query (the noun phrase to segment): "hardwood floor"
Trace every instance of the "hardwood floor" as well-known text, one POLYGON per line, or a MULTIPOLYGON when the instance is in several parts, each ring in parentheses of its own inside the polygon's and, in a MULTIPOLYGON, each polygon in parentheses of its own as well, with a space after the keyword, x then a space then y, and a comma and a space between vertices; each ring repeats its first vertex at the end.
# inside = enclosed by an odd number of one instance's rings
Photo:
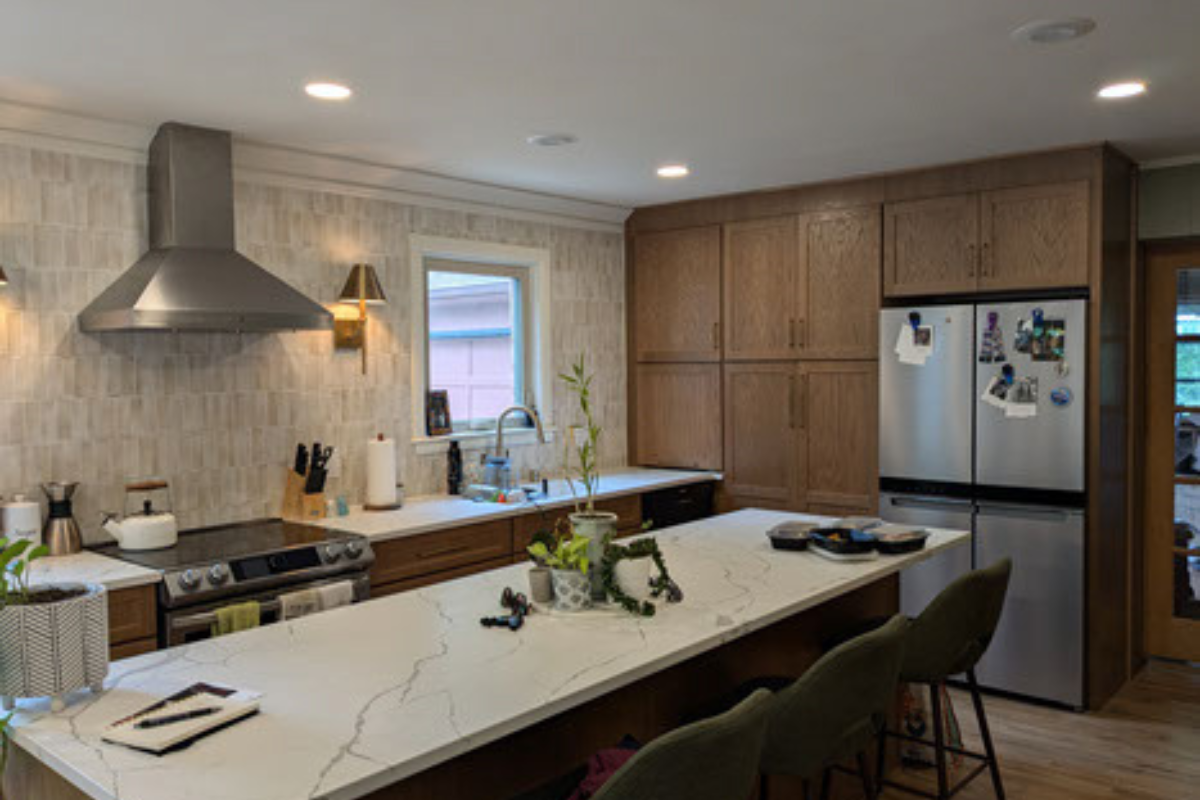
MULTIPOLYGON (((1114 800, 1181 800, 1200 797, 1200 667, 1153 661, 1099 712, 1079 714, 989 697, 985 701, 1008 797, 1014 800, 1114 800)), ((967 748, 981 750, 969 696, 962 692, 952 692, 967 748)), ((965 800, 989 800, 994 797, 988 776, 982 775, 955 797, 965 800)), ((932 770, 900 769, 893 777, 915 785, 928 785, 934 780, 932 770)), ((914 796, 890 789, 881 797, 893 800, 914 796)))

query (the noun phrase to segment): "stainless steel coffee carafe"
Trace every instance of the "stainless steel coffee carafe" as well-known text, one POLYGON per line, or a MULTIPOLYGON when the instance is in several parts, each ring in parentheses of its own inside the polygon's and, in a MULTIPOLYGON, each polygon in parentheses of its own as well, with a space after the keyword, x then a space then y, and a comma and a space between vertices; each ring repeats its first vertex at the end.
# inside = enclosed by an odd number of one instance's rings
POLYGON ((73 515, 71 499, 79 484, 75 482, 51 482, 42 484, 42 488, 49 501, 49 514, 43 530, 42 540, 52 556, 64 555, 81 552, 82 542, 80 529, 73 515))

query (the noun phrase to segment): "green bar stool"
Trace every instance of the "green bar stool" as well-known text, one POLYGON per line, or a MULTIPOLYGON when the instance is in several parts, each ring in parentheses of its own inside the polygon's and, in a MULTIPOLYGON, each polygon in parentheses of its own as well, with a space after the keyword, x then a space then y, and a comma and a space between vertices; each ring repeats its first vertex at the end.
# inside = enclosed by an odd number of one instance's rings
POLYGON ((679 728, 658 738, 637 753, 614 774, 594 796, 594 800, 740 800, 750 795, 757 775, 771 698, 770 692, 760 689, 726 713, 679 728))
POLYGON ((822 799, 829 797, 834 765, 855 756, 865 796, 870 800, 876 797, 866 752, 886 725, 887 715, 893 701, 910 622, 898 615, 879 628, 847 642, 828 652, 802 675, 774 697, 760 768, 762 773, 760 797, 767 798, 769 775, 786 775, 802 779, 806 798, 811 781, 820 775, 822 799))
POLYGON ((968 573, 947 586, 912 623, 900 672, 900 682, 923 684, 930 687, 934 734, 933 743, 903 733, 884 730, 879 734, 877 773, 881 785, 937 800, 950 798, 986 769, 990 771, 996 798, 1004 800, 1005 796, 995 752, 974 668, 987 649, 996 630, 1004 604, 1012 568, 1011 560, 1005 559, 985 569, 968 573), (985 750, 984 755, 948 746, 945 739, 941 690, 949 677, 964 673, 966 677, 985 750), (888 780, 884 771, 886 740, 888 736, 934 746, 938 785, 936 794, 888 780), (946 761, 947 752, 980 761, 973 770, 953 787, 949 785, 946 761))

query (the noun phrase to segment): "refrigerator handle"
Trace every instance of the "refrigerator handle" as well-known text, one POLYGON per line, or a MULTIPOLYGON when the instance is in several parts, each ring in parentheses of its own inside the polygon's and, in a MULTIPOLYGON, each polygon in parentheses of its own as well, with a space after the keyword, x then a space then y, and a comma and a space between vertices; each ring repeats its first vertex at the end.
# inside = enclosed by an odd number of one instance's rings
POLYGON ((895 507, 910 507, 947 508, 969 510, 972 506, 971 501, 962 499, 933 497, 892 497, 889 502, 895 507))
POLYGON ((1075 516, 1081 516, 1084 512, 1079 509, 1036 506, 1012 504, 999 504, 979 503, 977 509, 980 514, 998 516, 1021 516, 1056 519, 1060 520, 1075 516))

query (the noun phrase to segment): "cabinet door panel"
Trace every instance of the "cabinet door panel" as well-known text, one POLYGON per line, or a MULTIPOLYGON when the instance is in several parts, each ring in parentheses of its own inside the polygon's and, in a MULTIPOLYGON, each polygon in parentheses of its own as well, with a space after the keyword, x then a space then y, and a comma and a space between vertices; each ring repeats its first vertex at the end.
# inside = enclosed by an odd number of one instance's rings
POLYGON ((724 232, 723 310, 725 323, 724 352, 726 360, 778 360, 797 358, 796 327, 799 314, 797 298, 797 249, 795 216, 728 224, 724 232))
POLYGON ((890 297, 959 293, 975 291, 979 233, 979 203, 977 194, 969 194, 888 204, 885 208, 884 277, 884 295, 890 297))
POLYGON ((984 193, 982 202, 981 231, 983 250, 979 286, 987 290, 1058 288, 1087 286, 1089 273, 1089 185, 1087 181, 1026 187, 984 193))
POLYGON ((801 374, 804 386, 804 401, 801 420, 807 445, 806 468, 806 498, 808 507, 832 507, 867 511, 875 509, 877 502, 878 472, 877 436, 878 366, 875 362, 829 362, 801 364, 801 374))
POLYGON ((639 235, 635 238, 633 249, 633 309, 635 350, 637 361, 718 361, 720 356, 721 270, 721 234, 719 225, 639 235))
POLYGON ((772 502, 777 507, 788 507, 798 503, 797 492, 801 467, 797 410, 798 375, 794 365, 777 363, 743 363, 724 365, 725 440, 725 490, 745 503, 751 498, 772 502))
POLYGON ((798 224, 798 247, 800 299, 803 312, 797 335, 801 356, 807 358, 840 359, 875 358, 878 352, 877 330, 881 288, 882 226, 880 208, 872 207, 845 211, 802 215, 798 224))
POLYGON ((716 364, 646 364, 637 366, 636 458, 639 465, 701 469, 720 469, 722 464, 720 366, 716 364))

